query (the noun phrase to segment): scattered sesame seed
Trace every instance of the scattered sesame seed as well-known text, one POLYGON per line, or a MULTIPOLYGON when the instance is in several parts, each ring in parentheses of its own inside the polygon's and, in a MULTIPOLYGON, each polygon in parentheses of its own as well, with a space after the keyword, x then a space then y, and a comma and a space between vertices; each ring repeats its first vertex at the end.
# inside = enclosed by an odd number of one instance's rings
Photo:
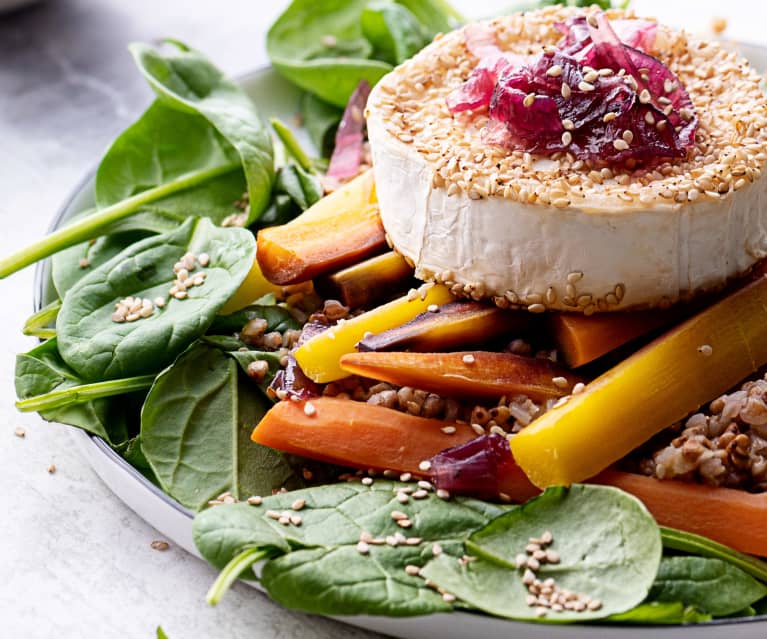
POLYGON ((448 491, 444 489, 437 489, 436 494, 437 497, 444 500, 449 500, 451 496, 449 492, 450 491, 448 491))
POLYGON ((412 521, 409 519, 398 519, 397 521, 396 519, 396 524, 402 528, 408 528, 412 527, 412 521))
POLYGON ((409 482, 410 482, 412 478, 412 474, 408 472, 404 472, 406 473, 402 473, 399 477, 399 481, 404 483, 409 482))
POLYGON ((432 464, 429 460, 424 460, 419 463, 419 470, 423 471, 424 472, 428 472, 431 468, 432 464))
POLYGON ((527 108, 531 107, 535 100, 535 93, 531 93, 527 94, 523 101, 523 106, 527 108))
POLYGON ((267 517, 275 520, 279 520, 281 516, 279 512, 272 510, 267 510, 265 514, 267 517))
POLYGON ((299 498, 292 503, 291 508, 292 510, 297 511, 298 511, 304 508, 305 504, 306 504, 305 499, 301 498, 299 498))
POLYGON ((284 526, 289 526, 291 523, 291 517, 289 516, 282 515, 277 519, 278 523, 284 526))
POLYGON ((567 378, 561 376, 557 376, 552 378, 552 383, 556 386, 560 388, 567 388, 569 384, 567 378))
POLYGON ((406 545, 412 546, 416 546, 421 544, 422 542, 422 538, 418 537, 411 537, 406 539, 406 545))
POLYGON ((417 486, 422 489, 427 491, 431 491, 434 488, 432 483, 426 480, 420 480, 417 482, 417 486))
POLYGON ((393 520, 398 521, 408 519, 408 515, 402 511, 394 510, 392 511, 391 511, 390 515, 393 520))
POLYGON ((527 568, 533 571, 536 571, 540 569, 540 562, 534 557, 529 557, 527 561, 527 568))
POLYGON ((411 494, 414 499, 423 499, 428 497, 428 492, 422 489, 420 489, 411 494))
POLYGON ((151 542, 150 547, 154 550, 161 551, 165 551, 169 549, 171 545, 167 541, 161 540, 155 540, 151 542))
POLYGON ((368 543, 364 541, 359 541, 356 546, 356 548, 357 552, 364 555, 369 553, 370 549, 370 547, 368 543))
POLYGON ((451 603, 456 601, 456 597, 452 594, 446 592, 442 594, 442 599, 447 603, 451 603))
POLYGON ((462 358, 463 363, 470 365, 475 363, 475 356, 472 354, 464 354, 462 358))
POLYGON ((17 426, 14 430, 14 432, 15 436, 21 438, 25 438, 26 434, 26 432, 24 428, 20 426, 17 426))
POLYGON ((713 348, 708 344, 704 344, 697 348, 698 352, 705 357, 710 357, 713 353, 713 348))
POLYGON ((409 502, 409 496, 407 493, 403 492, 398 492, 396 496, 396 500, 400 503, 405 504, 409 502))
POLYGON ((592 84, 583 80, 585 81, 581 81, 578 85, 578 89, 583 92, 589 92, 595 90, 595 86, 592 84))
POLYGON ((367 486, 371 486, 374 482, 373 478, 369 477, 363 477, 361 481, 362 484, 367 486))
POLYGON ((432 546, 432 552, 433 556, 438 556, 442 554, 443 550, 440 544, 435 542, 432 546))
POLYGON ((618 139, 613 140, 613 145, 616 150, 621 151, 627 150, 629 148, 629 144, 623 139, 622 138, 618 138, 618 139))
POLYGON ((304 406, 303 411, 307 416, 314 416, 317 412, 315 407, 311 402, 307 401, 304 406))
POLYGON ((416 576, 420 575, 421 569, 419 566, 409 564, 405 566, 405 571, 408 575, 412 576, 416 576))
POLYGON ((526 567, 527 561, 527 555, 523 553, 520 553, 516 555, 515 560, 515 564, 517 568, 521 568, 526 567))
POLYGON ((79 261, 79 268, 82 269, 88 268, 91 264, 89 260, 86 258, 81 258, 79 261))
POLYGON ((556 550, 548 549, 544 552, 546 553, 545 558, 547 563, 555 564, 560 562, 560 555, 556 550))
POLYGON ((247 498, 247 503, 251 505, 257 506, 261 505, 263 501, 261 496, 257 495, 254 495, 247 498))
POLYGON ((572 120, 568 119, 563 119, 562 121, 562 125, 565 130, 570 131, 574 130, 575 126, 572 120))
POLYGON ((441 431, 446 434, 455 434, 457 430, 455 426, 445 426, 441 428, 441 431))
POLYGON ((561 94, 564 99, 569 99, 571 96, 571 90, 570 86, 566 83, 563 82, 562 86, 561 87, 561 94))
POLYGON ((526 568, 523 574, 522 580, 523 584, 528 585, 532 585, 536 580, 535 574, 530 568, 526 568))
POLYGON ((570 131, 566 131, 562 134, 561 139, 562 143, 564 146, 568 146, 571 144, 572 140, 572 135, 570 131))
POLYGON ((563 70, 561 66, 559 65, 552 65, 546 72, 546 74, 550 77, 558 77, 562 75, 563 70))
POLYGON ((50 474, 54 474, 55 473, 57 469, 55 465, 56 464, 50 463, 47 468, 47 472, 50 474))
POLYGON ((633 142, 634 136, 633 132, 632 131, 627 129, 622 134, 622 138, 627 142, 625 143, 630 144, 633 142))

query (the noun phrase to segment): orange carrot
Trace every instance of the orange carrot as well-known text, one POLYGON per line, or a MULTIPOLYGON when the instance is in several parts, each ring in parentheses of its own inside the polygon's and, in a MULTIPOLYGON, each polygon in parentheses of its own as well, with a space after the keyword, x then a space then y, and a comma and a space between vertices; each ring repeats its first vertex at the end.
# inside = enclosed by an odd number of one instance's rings
POLYGON ((592 361, 611 351, 661 327, 670 325, 682 318, 683 313, 681 309, 628 312, 604 313, 587 316, 575 313, 550 313, 548 319, 549 329, 552 333, 559 352, 569 367, 577 367, 592 361))
POLYGON ((589 481, 617 487, 635 496, 643 502, 659 524, 704 536, 742 552, 767 557, 767 493, 753 494, 740 490, 710 486, 673 480, 660 480, 636 474, 613 471, 606 471, 589 481))
POLYGON ((385 234, 380 218, 372 175, 369 171, 314 205, 300 216, 287 224, 260 230, 257 237, 257 260, 264 275, 271 283, 283 285, 305 281, 319 275, 335 271, 355 263, 385 249, 385 234))
POLYGON ((275 404, 267 413, 252 433, 251 440, 282 451, 328 462, 365 469, 370 468, 384 469, 421 474, 418 464, 445 449, 465 443, 477 436, 468 424, 459 424, 416 416, 379 406, 353 401, 320 396, 305 403, 287 400, 275 404))
POLYGON ((509 353, 483 352, 468 352, 434 353, 388 352, 367 352, 346 354, 340 359, 341 367, 351 373, 400 385, 406 385, 451 397, 498 399, 504 395, 525 394, 533 398, 542 399, 561 397, 571 392, 573 385, 580 381, 578 377, 547 359, 517 356, 509 353))

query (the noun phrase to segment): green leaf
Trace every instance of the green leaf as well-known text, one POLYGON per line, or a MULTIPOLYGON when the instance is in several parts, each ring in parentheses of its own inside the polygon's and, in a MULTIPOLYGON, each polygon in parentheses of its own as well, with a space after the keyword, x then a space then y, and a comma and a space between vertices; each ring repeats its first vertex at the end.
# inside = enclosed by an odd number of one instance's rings
POLYGON ((94 240, 73 246, 57 253, 51 258, 51 272, 54 286, 59 295, 63 298, 68 290, 79 280, 93 270, 109 260, 132 244, 149 236, 152 231, 138 230, 102 236, 94 240), (87 260, 88 267, 81 266, 81 260, 87 260))
POLYGON ((230 80, 202 54, 176 41, 168 41, 170 50, 162 52, 146 44, 134 43, 129 47, 138 67, 162 101, 174 108, 201 115, 237 150, 245 173, 250 197, 250 212, 247 226, 259 217, 269 204, 274 174, 274 162, 271 138, 254 105, 240 86, 230 80))
POLYGON ((156 630, 156 639, 168 639, 168 638, 161 626, 158 626, 156 630))
POLYGON ((267 404, 258 391, 246 382, 239 383, 237 363, 217 348, 197 344, 180 356, 176 362, 158 377, 144 404, 141 423, 141 447, 163 490, 185 506, 198 511, 219 494, 229 492, 240 500, 254 494, 270 493, 286 484, 290 487, 300 485, 281 453, 250 442, 250 432, 266 411, 267 404))
POLYGON ((767 562, 756 557, 742 553, 705 537, 676 529, 660 526, 662 542, 665 548, 700 556, 724 560, 763 582, 767 583, 767 562))
POLYGON ((686 606, 680 602, 650 602, 640 604, 628 611, 609 616, 605 621, 611 623, 619 623, 643 625, 677 625, 707 622, 713 618, 710 614, 700 612, 693 607, 686 606))
POLYGON ((302 95, 300 106, 303 124, 314 146, 322 157, 329 157, 333 149, 335 132, 343 114, 343 110, 322 100, 312 93, 306 92, 302 95))
POLYGON ((475 500, 458 498, 447 503, 434 495, 402 505, 396 499, 397 489, 404 487, 402 483, 378 480, 370 487, 354 482, 321 486, 264 498, 262 507, 239 504, 212 508, 197 514, 193 527, 195 542, 203 556, 220 569, 247 548, 270 550, 275 556, 263 566, 261 581, 273 599, 284 606, 319 614, 384 614, 394 616, 416 615, 449 610, 453 607, 420 579, 404 572, 406 564, 423 565, 433 556, 433 543, 439 543, 445 552, 459 558, 463 551, 462 539, 503 512, 503 508, 475 500), (417 545, 371 545, 367 556, 358 552, 357 547, 362 531, 382 538, 405 532, 407 537, 421 538, 417 545), (280 512, 290 509, 298 498, 306 501, 299 513, 302 519, 301 526, 284 526, 266 516, 268 509, 280 512), (406 511, 413 523, 412 528, 403 531, 390 517, 393 510, 406 511), (273 539, 275 533, 282 538, 282 545, 273 539))
POLYGON ((406 8, 416 17, 426 30, 429 38, 433 38, 437 33, 446 33, 455 29, 468 20, 446 0, 394 0, 399 4, 406 8))
POLYGON ((292 130, 286 124, 276 117, 271 117, 270 122, 274 131, 288 154, 301 168, 310 173, 314 170, 311 158, 309 156, 301 146, 292 130))
MULTIPOLYGON (((82 385, 83 381, 63 360, 58 351, 56 338, 44 342, 27 353, 17 355, 15 376, 16 392, 19 400, 25 400, 52 392, 74 388, 82 385)), ((114 445, 126 440, 128 436, 124 414, 119 410, 113 410, 113 406, 106 398, 75 405, 69 405, 41 412, 43 419, 75 426, 100 437, 114 445)))
POLYGON ((259 223, 266 226, 285 224, 290 221, 320 199, 323 195, 323 189, 318 177, 303 170, 300 166, 293 164, 287 164, 280 168, 277 174, 272 205, 264 214, 259 223))
POLYGON ((338 107, 344 107, 352 93, 361 80, 367 80, 371 87, 392 68, 388 63, 370 59, 372 47, 362 34, 361 15, 368 0, 328 0, 321 2, 314 0, 294 0, 272 26, 267 34, 267 52, 275 68, 291 82, 338 107))
POLYGON ((649 595, 649 599, 664 602, 679 601, 715 616, 727 616, 747 607, 767 595, 767 585, 760 583, 742 570, 720 559, 686 556, 675 556, 662 559, 655 581, 649 595))
POLYGON ((59 348, 63 358, 86 382, 156 373, 164 368, 196 339, 205 333, 218 311, 237 289, 246 276, 254 260, 255 242, 253 235, 245 229, 216 227, 207 219, 191 218, 176 230, 163 235, 152 236, 132 245, 79 280, 67 294, 57 320, 59 348), (210 264, 203 269, 207 276, 203 285, 190 288, 186 299, 180 300, 167 297, 175 279, 174 264, 187 252, 210 255, 210 264), (164 308, 157 308, 152 316, 133 322, 116 323, 111 319, 116 302, 130 296, 137 296, 153 300, 158 297, 168 300, 164 308))
POLYGON ((376 57, 394 65, 399 64, 410 58, 428 43, 429 39, 422 26, 411 12, 403 6, 387 0, 378 0, 371 3, 364 8, 361 17, 361 23, 364 36, 373 44, 376 57))
POLYGON ((554 541, 551 548, 559 553, 561 560, 557 563, 543 563, 537 574, 539 579, 554 578, 559 587, 587 595, 602 602, 600 610, 578 612, 565 610, 547 615, 546 622, 585 621, 628 610, 640 603, 648 593, 659 564, 662 548, 657 524, 637 499, 615 488, 589 485, 575 485, 568 489, 555 488, 494 520, 487 526, 472 535, 466 543, 467 550, 480 559, 463 566, 438 557, 426 566, 423 575, 476 608, 495 615, 523 620, 537 620, 534 607, 527 606, 528 591, 515 564, 516 555, 524 551, 530 537, 539 537, 547 530, 552 533, 554 541))

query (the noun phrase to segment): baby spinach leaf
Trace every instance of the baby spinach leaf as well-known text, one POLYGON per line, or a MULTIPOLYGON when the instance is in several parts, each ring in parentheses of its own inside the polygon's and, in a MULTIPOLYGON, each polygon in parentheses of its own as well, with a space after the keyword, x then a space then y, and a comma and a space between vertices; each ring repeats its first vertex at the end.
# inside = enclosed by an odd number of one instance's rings
POLYGON ((293 164, 288 164, 281 167, 278 171, 274 189, 274 197, 271 205, 261 218, 260 223, 266 226, 283 224, 290 221, 320 199, 323 194, 322 186, 317 176, 304 170, 300 166, 293 164))
POLYGON ((57 253, 51 258, 51 273, 55 289, 62 298, 73 285, 92 270, 109 260, 132 244, 149 236, 151 231, 130 231, 103 236, 91 241, 73 246, 57 253), (82 265, 81 260, 86 260, 87 266, 82 265))
POLYGON ((129 216, 111 223, 107 230, 111 233, 134 229, 162 232, 175 228, 189 216, 205 216, 218 223, 234 212, 234 203, 247 188, 240 157, 232 144, 201 115, 176 109, 157 99, 138 120, 124 131, 113 143, 100 163, 95 182, 95 193, 98 207, 104 209, 143 193, 151 193, 180 181, 192 181, 164 196, 151 198, 129 216))
POLYGON ((255 239, 249 231, 238 228, 218 228, 206 219, 191 218, 176 230, 163 235, 152 236, 132 245, 79 280, 67 294, 57 320, 59 350, 63 358, 86 382, 155 373, 166 366, 191 343, 206 332, 217 312, 237 289, 248 273, 255 254, 255 239), (116 323, 111 319, 115 303, 129 296, 166 299, 175 278, 174 265, 186 252, 209 254, 211 263, 203 269, 207 276, 204 284, 189 289, 187 299, 169 299, 165 307, 156 309, 152 316, 133 322, 116 323))
POLYGON ((767 595, 767 585, 760 583, 742 570, 720 559, 686 556, 675 556, 662 558, 655 581, 649 595, 649 599, 664 602, 673 602, 678 601, 695 607, 714 616, 726 616, 745 608, 767 595))
POLYGON ((394 65, 399 64, 410 58, 428 43, 429 39, 422 26, 411 12, 403 6, 387 0, 378 0, 371 3, 362 10, 361 23, 363 34, 373 45, 376 57, 394 65))
MULTIPOLYGON (((63 360, 58 351, 56 338, 44 342, 27 353, 17 355, 16 362, 15 380, 17 397, 21 400, 26 400, 56 391, 63 391, 81 386, 83 381, 63 360)), ((126 440, 128 436, 124 415, 118 410, 114 410, 108 399, 97 399, 84 403, 67 405, 39 412, 43 419, 75 426, 100 437, 114 445, 126 440)))
POLYGON ((662 541, 665 548, 699 556, 724 560, 763 582, 767 584, 767 562, 756 557, 742 553, 705 537, 691 533, 661 526, 660 528, 662 541))
POLYGON ((372 87, 392 66, 382 61, 369 59, 372 53, 372 47, 362 34, 361 15, 368 0, 328 0, 320 3, 315 0, 294 0, 272 26, 267 34, 267 52, 275 68, 290 81, 335 106, 344 107, 352 93, 361 80, 367 80, 372 87))
POLYGON ((288 155, 303 169, 309 173, 313 172, 313 165, 312 160, 300 144, 291 128, 279 119, 275 117, 271 117, 270 122, 275 133, 279 139, 288 155))
POLYGON ((447 611, 452 607, 420 579, 405 573, 405 565, 422 565, 433 556, 433 544, 437 543, 456 560, 463 553, 462 541, 467 535, 503 512, 503 508, 475 500, 459 498, 448 502, 433 496, 403 505, 396 500, 397 489, 402 488, 402 483, 378 480, 370 487, 354 482, 321 486, 264 498, 262 507, 254 507, 241 504, 211 508, 196 515, 193 527, 195 542, 203 556, 220 569, 250 547, 267 550, 273 558, 264 565, 260 580, 272 598, 285 606, 320 614, 383 614, 401 616, 447 611), (406 536, 421 539, 419 544, 371 545, 368 554, 358 552, 357 547, 362 531, 381 538, 404 532, 390 517, 393 510, 405 511, 413 523, 406 536), (268 510, 280 512, 290 509, 297 499, 305 499, 305 507, 299 511, 302 521, 300 526, 284 526, 266 516, 268 510), (282 540, 274 540, 275 532, 282 540))
POLYGON ((686 606, 680 602, 660 602, 654 601, 640 604, 630 610, 607 617, 605 621, 611 623, 619 623, 643 625, 677 625, 707 622, 713 618, 710 614, 701 612, 690 606, 686 606))
POLYGON ((136 435, 114 449, 134 468, 150 481, 159 487, 159 483, 141 448, 141 439, 140 435, 136 435))
POLYGON ((303 124, 317 152, 323 157, 329 157, 333 148, 335 132, 343 114, 343 110, 322 100, 311 92, 305 92, 301 99, 300 106, 303 124))
POLYGON ((424 568, 425 576, 478 609, 498 616, 527 620, 536 620, 535 608, 527 605, 527 588, 522 582, 521 571, 515 568, 515 556, 524 550, 530 537, 540 537, 546 529, 551 532, 554 540, 551 548, 559 553, 561 560, 557 563, 543 563, 537 573, 539 579, 554 578, 560 587, 587 595, 603 603, 598 611, 565 611, 550 614, 545 620, 556 622, 589 620, 628 610, 640 603, 646 596, 652 584, 660 561, 662 548, 657 524, 637 499, 615 488, 589 485, 575 485, 569 488, 555 488, 496 519, 470 537, 466 543, 467 551, 480 558, 464 566, 437 557, 424 568))
POLYGON ((455 29, 468 20, 446 0, 394 0, 399 4, 406 8, 418 19, 430 38, 434 37, 437 33, 445 33, 455 29))
POLYGON ((177 41, 168 41, 169 50, 162 52, 146 44, 134 43, 129 47, 138 67, 162 101, 176 109, 201 115, 236 149, 245 172, 250 198, 250 211, 247 225, 259 217, 269 203, 274 174, 274 162, 271 138, 254 105, 240 86, 231 81, 214 65, 200 53, 177 41))
POLYGON ((195 345, 180 356, 174 364, 158 376, 144 404, 141 422, 141 448, 164 491, 188 508, 198 510, 218 495, 227 491, 239 499, 255 494, 268 493, 287 484, 291 486, 301 485, 280 453, 250 442, 250 433, 268 407, 257 390, 246 382, 240 383, 237 363, 219 349, 204 345, 195 345))

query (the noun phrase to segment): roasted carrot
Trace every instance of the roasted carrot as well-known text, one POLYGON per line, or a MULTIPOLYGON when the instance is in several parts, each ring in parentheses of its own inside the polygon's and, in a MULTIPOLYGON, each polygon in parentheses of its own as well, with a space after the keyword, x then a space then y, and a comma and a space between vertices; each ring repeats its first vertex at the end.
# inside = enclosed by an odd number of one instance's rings
POLYGON ((745 553, 767 556, 767 493, 753 494, 740 490, 710 486, 673 480, 660 480, 636 474, 613 471, 606 471, 589 482, 609 484, 634 495, 643 502, 659 524, 704 536, 745 553))
POLYGON ((572 391, 572 386, 582 380, 547 359, 526 357, 505 353, 472 351, 443 353, 379 352, 350 353, 340 358, 341 367, 347 372, 400 385, 406 385, 452 397, 497 399, 505 395, 524 394, 537 399, 562 397, 572 391))
POLYGON ((670 325, 682 318, 682 311, 678 309, 595 314, 590 316, 574 313, 548 313, 548 327, 553 336, 559 353, 567 365, 574 368, 584 365, 604 355, 609 352, 661 327, 670 325))
POLYGON ((306 281, 316 276, 343 268, 385 249, 385 236, 379 213, 372 171, 368 171, 337 191, 318 202, 294 220, 286 224, 259 230, 257 238, 257 260, 264 275, 271 283, 283 285, 306 281))
POLYGON ((413 276, 413 268, 397 253, 391 251, 368 259, 336 272, 317 279, 314 284, 318 292, 326 298, 337 299, 350 308, 369 307, 375 302, 388 299, 403 293, 408 289, 418 285, 413 276))
POLYGON ((424 474, 419 469, 420 462, 447 448, 466 442, 477 436, 468 424, 458 424, 416 416, 383 407, 347 400, 319 397, 305 403, 287 400, 274 404, 251 434, 253 441, 282 451, 332 463, 364 469, 372 468, 424 474))

